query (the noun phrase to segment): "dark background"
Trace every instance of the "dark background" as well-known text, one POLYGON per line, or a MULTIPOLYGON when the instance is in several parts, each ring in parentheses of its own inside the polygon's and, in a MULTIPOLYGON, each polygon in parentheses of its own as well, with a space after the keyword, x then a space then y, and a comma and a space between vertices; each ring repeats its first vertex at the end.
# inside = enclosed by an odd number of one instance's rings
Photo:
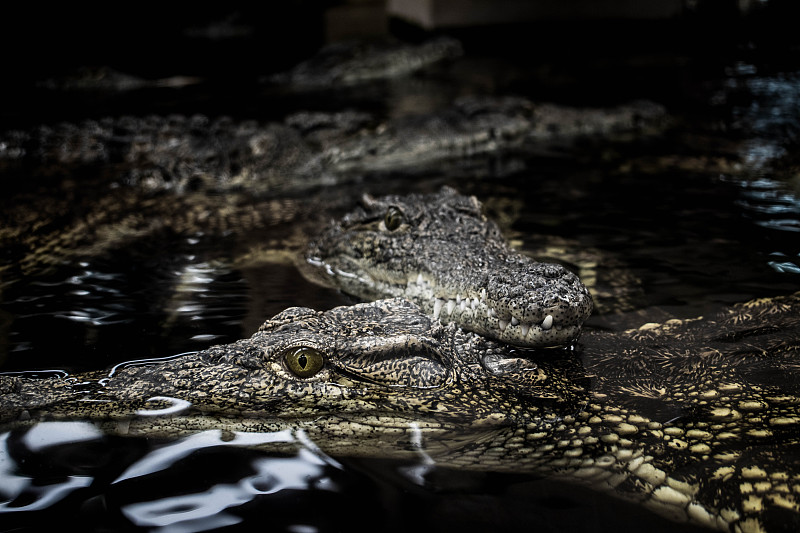
MULTIPOLYGON (((773 55, 776 62, 795 55, 793 44, 797 42, 796 23, 800 10, 796 1, 778 0, 752 3, 752 8, 744 13, 733 0, 703 0, 687 3, 682 15, 668 20, 620 20, 603 18, 602 13, 590 21, 566 16, 556 20, 532 20, 492 26, 450 27, 427 31, 381 13, 382 3, 373 1, 299 0, 288 2, 183 4, 168 2, 107 3, 99 4, 27 2, 4 6, 0 24, 0 57, 2 72, 0 126, 4 129, 106 113, 182 111, 249 115, 265 113, 255 88, 265 75, 287 69, 316 52, 324 43, 354 37, 381 38, 389 36, 414 41, 439 33, 447 33, 461 39, 469 53, 497 54, 531 67, 551 62, 578 68, 598 60, 613 61, 643 53, 679 54, 696 59, 706 57, 717 61, 756 43, 760 53, 773 55), (203 86, 175 101, 165 101, 161 94, 135 101, 118 98, 112 104, 96 95, 69 101, 40 88, 43 81, 74 75, 78 68, 105 67, 140 78, 155 79, 179 75, 203 78, 203 86)), ((606 96, 593 87, 597 101, 606 96)), ((619 84, 606 90, 620 90, 619 84)))

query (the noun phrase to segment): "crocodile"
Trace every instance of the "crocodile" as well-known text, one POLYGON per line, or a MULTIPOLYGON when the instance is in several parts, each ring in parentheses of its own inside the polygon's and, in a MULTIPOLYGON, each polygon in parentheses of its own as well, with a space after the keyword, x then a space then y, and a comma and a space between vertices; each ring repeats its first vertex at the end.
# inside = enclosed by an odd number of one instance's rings
POLYGON ((403 76, 440 62, 457 58, 464 54, 460 41, 449 37, 443 36, 416 44, 411 44, 392 42, 372 42, 352 41, 332 43, 325 46, 312 57, 300 63, 288 71, 269 76, 266 81, 272 85, 289 87, 293 91, 330 90, 331 87, 348 87, 378 80, 383 80, 403 76))
MULTIPOLYGON (((292 307, 266 321, 251 338, 158 362, 132 362, 101 371, 56 378, 35 378, 22 375, 0 375, 0 421, 7 429, 45 421, 84 420, 113 435, 175 438, 213 429, 230 435, 226 438, 288 430, 302 432, 322 451, 336 457, 382 457, 434 463, 437 467, 544 475, 584 485, 634 502, 671 519, 725 531, 793 530, 800 526, 800 467, 799 458, 800 385, 782 374, 796 371, 800 362, 800 292, 787 296, 755 300, 703 317, 645 325, 624 331, 588 330, 575 350, 554 357, 547 351, 518 349, 438 321, 406 299, 392 299, 339 307, 324 312, 292 307)), ((273 443, 279 451, 298 444, 273 443)))
MULTIPOLYGON (((539 146, 546 143, 538 131, 550 131, 551 139, 560 139, 641 128, 650 120, 632 120, 647 114, 637 103, 612 109, 579 111, 538 105, 519 98, 468 97, 434 113, 380 121, 368 113, 356 111, 294 113, 279 122, 238 121, 228 117, 184 116, 118 117, 42 126, 27 130, 16 130, 0 135, 0 175, 8 182, 9 194, 3 198, 0 219, 0 249, 15 252, 8 259, 27 273, 47 271, 88 251, 96 256, 165 230, 187 237, 200 233, 214 235, 215 229, 235 227, 240 234, 257 228, 264 218, 284 217, 297 210, 272 210, 268 206, 292 203, 291 197, 335 182, 340 189, 363 179, 366 173, 442 171, 447 161, 462 162, 465 155, 491 154, 534 138, 539 146), (246 200, 255 197, 255 206, 246 200)), ((657 122, 660 110, 654 109, 649 116, 657 122)))
POLYGON ((544 347, 567 344, 578 337, 582 324, 591 313, 593 306, 591 294, 575 274, 560 264, 538 262, 516 251, 508 245, 496 224, 484 217, 479 199, 461 195, 448 186, 430 194, 392 195, 380 198, 364 197, 361 207, 331 225, 309 244, 306 254, 308 264, 315 268, 323 281, 338 287, 345 292, 364 299, 402 296, 414 302, 436 318, 501 341, 521 346, 544 347))
POLYGON ((369 113, 351 110, 335 112, 295 112, 280 121, 265 122, 199 115, 136 116, 109 117, 9 131, 0 136, 0 174, 28 172, 40 179, 99 166, 119 184, 148 192, 169 191, 180 193, 201 191, 218 192, 243 191, 253 192, 300 191, 360 177, 363 173, 422 167, 428 169, 447 160, 503 151, 531 139, 538 144, 592 136, 605 138, 616 133, 655 129, 666 120, 664 108, 651 102, 636 102, 611 108, 579 109, 549 104, 535 105, 527 99, 514 97, 467 96, 433 112, 381 120, 369 113))

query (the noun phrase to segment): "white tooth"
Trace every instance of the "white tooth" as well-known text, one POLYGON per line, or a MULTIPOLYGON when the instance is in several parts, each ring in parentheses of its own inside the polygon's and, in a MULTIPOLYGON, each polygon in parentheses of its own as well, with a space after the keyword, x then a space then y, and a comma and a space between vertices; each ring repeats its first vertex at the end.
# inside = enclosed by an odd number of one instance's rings
POLYGON ((434 305, 434 318, 438 319, 442 309, 444 303, 445 302, 441 299, 436 298, 434 305))
POLYGON ((485 288, 484 287, 481 291, 480 298, 481 296, 481 301, 485 300, 487 296, 487 292, 485 288))
POLYGON ((448 314, 452 314, 453 311, 456 305, 456 303, 453 299, 449 299, 446 305, 446 309, 448 314))
POLYGON ((466 309, 466 302, 465 300, 461 300, 460 304, 460 308, 462 312, 466 309))
POLYGON ((461 295, 459 294, 457 294, 456 299, 456 303, 460 304, 462 299, 461 300, 461 295))
POLYGON ((494 317, 496 314, 496 312, 494 308, 488 308, 488 312, 487 313, 489 317, 494 317))
POLYGON ((530 328, 530 324, 524 323, 521 326, 522 335, 523 337, 527 336, 528 332, 530 328))
POLYGON ((416 280, 417 284, 421 284, 420 285, 424 283, 424 280, 421 273, 419 273, 416 280))
POLYGON ((501 331, 505 331, 508 325, 508 322, 502 319, 498 321, 499 325, 501 331))
POLYGON ((553 324, 553 316, 551 315, 547 315, 541 324, 541 328, 544 330, 548 330, 552 328, 553 324))
POLYGON ((511 325, 515 326, 519 325, 519 321, 516 317, 512 317, 511 320, 511 325))
POLYGON ((479 302, 477 298, 473 298, 471 302, 471 306, 473 310, 478 306, 479 302))

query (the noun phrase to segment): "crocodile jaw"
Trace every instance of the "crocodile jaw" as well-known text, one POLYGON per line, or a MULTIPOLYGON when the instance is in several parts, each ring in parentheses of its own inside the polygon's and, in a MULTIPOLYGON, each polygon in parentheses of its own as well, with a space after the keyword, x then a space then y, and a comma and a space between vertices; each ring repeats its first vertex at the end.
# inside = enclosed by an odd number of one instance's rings
POLYGON ((345 292, 366 299, 397 297, 406 298, 443 323, 454 323, 463 329, 471 331, 511 344, 524 347, 545 347, 565 345, 579 337, 582 322, 589 316, 593 307, 590 294, 575 276, 559 266, 535 262, 527 258, 521 258, 510 269, 498 263, 490 270, 494 273, 484 277, 477 284, 472 280, 458 280, 451 274, 461 269, 455 268, 445 276, 419 270, 407 272, 395 272, 385 269, 374 269, 353 257, 340 256, 325 260, 315 257, 308 257, 309 264, 324 272, 326 277, 345 292), (558 269, 560 278, 558 282, 565 286, 569 296, 560 297, 550 288, 527 288, 510 280, 519 279, 509 275, 524 266, 535 269, 558 269))
MULTIPOLYGON (((516 317, 508 311, 506 306, 491 298, 485 288, 475 291, 456 292, 443 290, 443 286, 427 281, 421 273, 416 278, 408 281, 403 296, 419 305, 425 312, 432 315, 443 323, 454 323, 463 328, 506 343, 526 347, 539 347, 560 346, 574 341, 580 334, 583 311, 580 320, 573 318, 576 306, 563 302, 547 307, 542 306, 536 313, 519 313, 516 317)), ((591 311, 591 298, 582 304, 585 308, 588 304, 587 316, 591 311)))

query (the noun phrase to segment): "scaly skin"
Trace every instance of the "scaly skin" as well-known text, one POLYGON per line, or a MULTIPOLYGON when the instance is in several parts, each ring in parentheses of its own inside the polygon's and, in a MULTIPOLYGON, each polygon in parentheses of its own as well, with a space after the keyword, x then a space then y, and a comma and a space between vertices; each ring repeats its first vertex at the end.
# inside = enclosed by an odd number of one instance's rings
POLYGON ((298 192, 331 182, 343 183, 368 172, 438 169, 461 158, 501 152, 532 139, 538 146, 588 136, 606 138, 622 132, 643 132, 662 129, 666 112, 656 104, 641 102, 605 109, 579 109, 547 104, 537 105, 523 98, 472 96, 459 98, 449 105, 429 113, 401 116, 382 121, 376 117, 360 111, 294 113, 281 122, 236 121, 228 117, 180 116, 119 117, 43 126, 29 130, 0 132, 0 174, 30 173, 32 179, 47 179, 100 165, 121 184, 148 192, 169 191, 180 194, 196 191, 298 192))
POLYGON ((800 385, 785 376, 800 365, 800 295, 749 302, 711 317, 647 325, 626 332, 588 331, 582 345, 562 357, 511 348, 433 319, 405 300, 387 300, 318 312, 305 308, 290 308, 265 323, 252 338, 147 366, 123 365, 110 372, 77 375, 70 379, 37 379, 0 375, 0 418, 6 426, 28 425, 41 420, 88 420, 112 434, 176 437, 210 429, 225 431, 229 438, 282 450, 297 444, 269 442, 263 433, 288 429, 304 433, 316 447, 332 455, 420 459, 445 467, 485 471, 526 472, 558 477, 629 499, 671 519, 726 531, 794 531, 800 526, 800 432, 800 385), (299 376, 288 361, 301 347, 307 373, 299 376), (320 366, 311 365, 312 354, 319 354, 320 366))
POLYGON ((442 61, 459 57, 463 54, 461 43, 445 36, 415 45, 409 45, 397 43, 367 44, 354 42, 334 43, 323 48, 314 56, 308 60, 299 64, 287 72, 271 76, 270 81, 275 84, 286 85, 295 91, 314 90, 329 90, 333 87, 347 87, 377 80, 400 77, 442 61))
POLYGON ((592 299, 587 289, 576 276, 561 265, 538 262, 511 249, 495 224, 483 217, 478 199, 459 195, 452 189, 446 187, 436 194, 426 195, 390 196, 378 199, 366 198, 363 206, 332 225, 310 244, 306 256, 309 264, 317 268, 327 282, 350 294, 365 299, 396 297, 407 298, 438 319, 501 341, 520 346, 541 347, 564 345, 578 338, 582 323, 592 312, 592 299))

